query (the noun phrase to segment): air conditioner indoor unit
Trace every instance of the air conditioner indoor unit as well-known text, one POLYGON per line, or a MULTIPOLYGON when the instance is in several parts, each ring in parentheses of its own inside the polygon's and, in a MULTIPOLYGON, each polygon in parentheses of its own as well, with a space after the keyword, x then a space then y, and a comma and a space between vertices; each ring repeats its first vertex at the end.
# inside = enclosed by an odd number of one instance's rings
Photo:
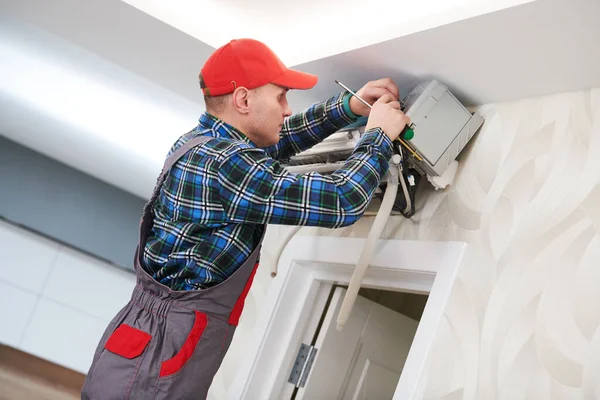
MULTIPOLYGON (((398 173, 399 186, 392 212, 401 214, 408 218, 414 214, 414 195, 418 184, 424 176, 437 189, 444 188, 452 181, 457 165, 456 158, 483 123, 483 117, 470 113, 442 83, 432 80, 423 83, 414 88, 401 102, 403 111, 411 120, 410 127, 415 135, 409 139, 402 137, 394 143, 395 161, 399 160, 398 173)), ((290 172, 297 173, 315 172, 330 173, 340 168, 352 152, 365 130, 366 118, 362 119, 337 132, 315 146, 284 161, 285 166, 290 172)), ((375 197, 381 197, 389 180, 384 177, 375 197)))

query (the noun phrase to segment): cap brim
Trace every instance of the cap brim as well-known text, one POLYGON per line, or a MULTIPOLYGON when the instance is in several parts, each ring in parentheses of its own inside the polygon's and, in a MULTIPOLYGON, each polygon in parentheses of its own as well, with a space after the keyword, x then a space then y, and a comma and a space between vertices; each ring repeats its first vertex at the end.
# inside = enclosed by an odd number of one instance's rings
POLYGON ((288 70, 276 79, 271 82, 272 83, 286 88, 293 89, 305 90, 313 88, 318 82, 318 77, 315 75, 291 69, 286 69, 288 70))

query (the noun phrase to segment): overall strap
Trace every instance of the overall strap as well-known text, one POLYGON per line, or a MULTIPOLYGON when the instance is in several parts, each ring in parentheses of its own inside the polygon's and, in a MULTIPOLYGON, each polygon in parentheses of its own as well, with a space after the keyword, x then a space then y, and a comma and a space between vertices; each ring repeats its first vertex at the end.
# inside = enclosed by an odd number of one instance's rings
POLYGON ((142 250, 149 235, 153 222, 153 217, 152 210, 161 188, 172 166, 184 155, 190 150, 195 147, 212 139, 212 136, 198 136, 189 140, 178 148, 166 159, 162 170, 158 178, 151 197, 144 207, 140 227, 140 240, 138 246, 139 254, 143 254, 142 250))

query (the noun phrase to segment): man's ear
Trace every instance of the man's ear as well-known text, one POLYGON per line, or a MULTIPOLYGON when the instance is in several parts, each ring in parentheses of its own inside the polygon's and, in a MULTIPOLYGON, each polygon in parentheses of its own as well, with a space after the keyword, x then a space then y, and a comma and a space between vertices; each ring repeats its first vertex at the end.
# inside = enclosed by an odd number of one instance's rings
POLYGON ((244 87, 237 87, 232 94, 234 107, 239 112, 246 115, 249 111, 249 106, 248 102, 250 93, 248 89, 244 87))

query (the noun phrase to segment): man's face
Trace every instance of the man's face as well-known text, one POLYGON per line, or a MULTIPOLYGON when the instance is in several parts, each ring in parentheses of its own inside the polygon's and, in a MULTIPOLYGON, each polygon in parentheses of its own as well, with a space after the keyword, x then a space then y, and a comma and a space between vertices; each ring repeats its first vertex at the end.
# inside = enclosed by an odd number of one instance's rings
POLYGON ((287 101, 287 96, 288 89, 272 84, 267 84, 252 93, 251 118, 250 130, 247 134, 253 142, 259 147, 267 147, 278 143, 279 139, 279 134, 282 128, 285 118, 292 114, 287 101))

